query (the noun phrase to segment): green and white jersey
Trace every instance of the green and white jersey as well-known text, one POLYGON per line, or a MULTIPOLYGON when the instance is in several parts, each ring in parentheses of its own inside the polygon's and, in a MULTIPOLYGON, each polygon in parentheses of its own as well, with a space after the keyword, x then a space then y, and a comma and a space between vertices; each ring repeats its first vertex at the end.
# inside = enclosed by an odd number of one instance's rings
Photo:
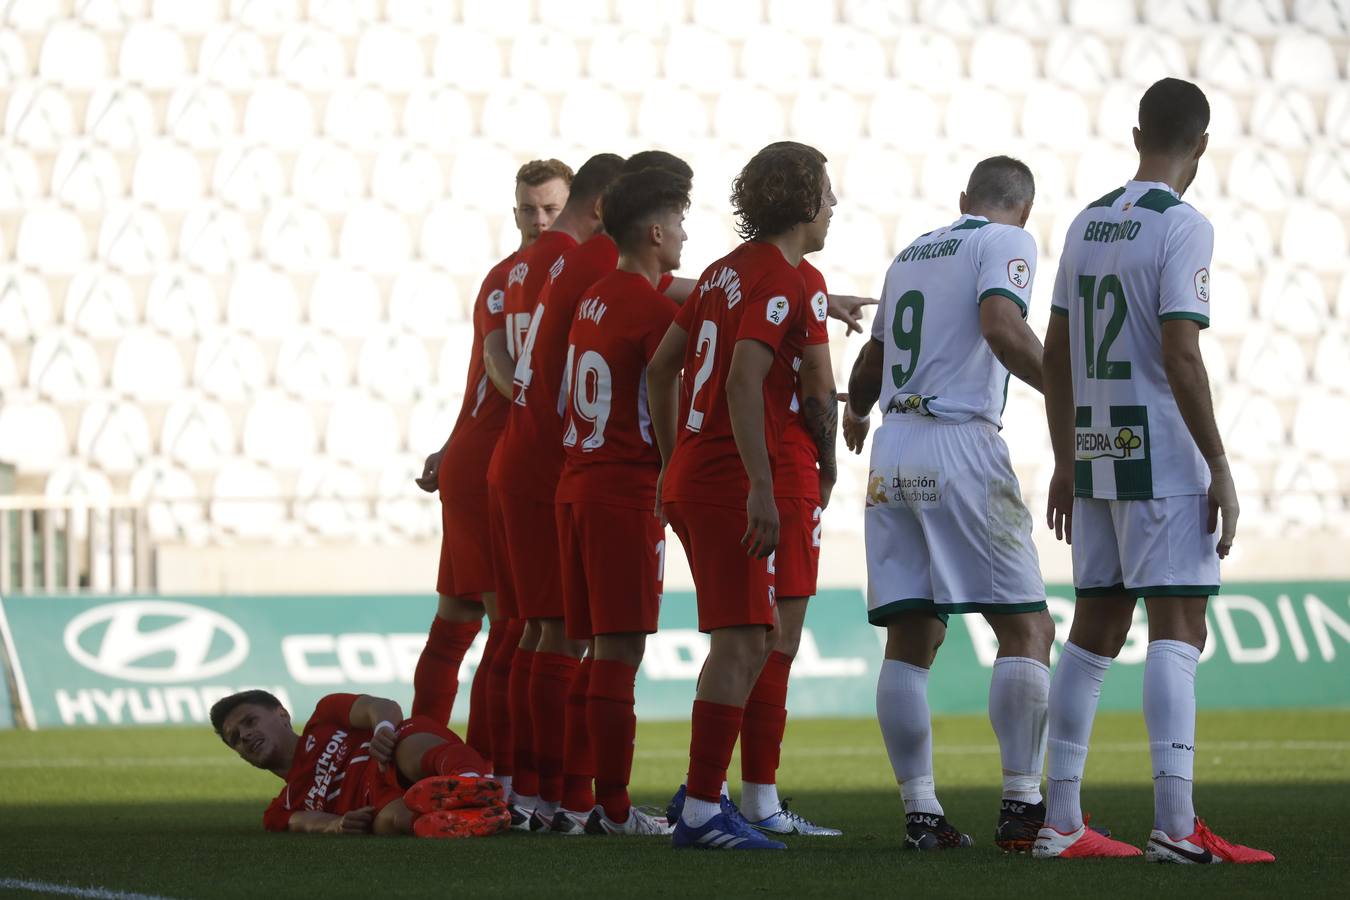
POLYGON ((879 308, 873 320, 872 337, 885 346, 880 405, 883 412, 908 412, 961 423, 977 417, 1000 427, 1009 374, 990 349, 980 329, 979 304, 992 297, 1004 297, 1020 306, 1024 319, 1030 302, 1037 252, 1034 238, 1022 228, 990 222, 983 217, 964 215, 955 222, 919 237, 897 256, 887 271, 879 308))
POLYGON ((1214 233, 1210 222, 1164 183, 1131 181, 1088 206, 1074 219, 1066 237, 1052 297, 1052 313, 1068 316, 1075 406, 1075 496, 1128 501, 1207 492, 1209 471, 1180 414, 1164 371, 1161 344, 1161 321, 1185 318, 1209 326, 1209 275, 1214 233))

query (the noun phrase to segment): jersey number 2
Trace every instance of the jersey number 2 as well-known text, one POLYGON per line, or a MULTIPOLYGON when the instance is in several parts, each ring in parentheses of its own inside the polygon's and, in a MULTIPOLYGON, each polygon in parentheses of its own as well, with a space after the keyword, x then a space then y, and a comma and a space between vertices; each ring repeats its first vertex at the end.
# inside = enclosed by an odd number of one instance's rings
POLYGON ((701 355, 702 359, 696 374, 690 401, 690 409, 686 425, 688 430, 696 433, 701 431, 705 414, 697 408, 700 392, 710 377, 714 366, 718 331, 716 323, 710 320, 703 320, 696 341, 696 355, 701 355))

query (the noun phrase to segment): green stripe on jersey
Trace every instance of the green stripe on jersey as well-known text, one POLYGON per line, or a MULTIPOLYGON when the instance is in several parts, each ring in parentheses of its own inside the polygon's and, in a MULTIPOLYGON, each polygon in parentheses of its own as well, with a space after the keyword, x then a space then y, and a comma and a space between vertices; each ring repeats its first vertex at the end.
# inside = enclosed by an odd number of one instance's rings
MULTIPOLYGON (((1078 497, 1092 498, 1093 494, 1092 462, 1088 460, 1074 460, 1074 495, 1078 497)), ((1075 428, 1090 428, 1092 424, 1092 410, 1090 406, 1077 406, 1075 416, 1075 428)))
POLYGON ((1180 320, 1190 320, 1198 322, 1202 329, 1209 327, 1210 323, 1209 318, 1203 314, 1192 312, 1182 311, 1163 314, 1159 316, 1159 321, 1180 320))
POLYGON ((1116 486, 1116 500, 1153 499, 1153 487, 1151 463, 1152 450, 1148 424, 1148 411, 1146 406, 1140 405, 1109 406, 1110 425, 1114 428, 1129 427, 1134 433, 1142 438, 1142 458, 1134 459, 1129 458, 1117 459, 1113 462, 1116 486))
POLYGON ((1135 202, 1135 207, 1149 210, 1159 213, 1164 213, 1173 206, 1184 205, 1182 201, 1167 191, 1155 188, 1148 191, 1135 202))
POLYGON ((1013 301, 1021 310, 1024 319, 1027 314, 1027 307, 1024 301, 1014 293, 1006 289, 1000 288, 990 288, 979 296, 977 303, 981 303, 987 298, 993 296, 1001 296, 1013 301))
POLYGON ((1125 188, 1121 187, 1107 194, 1090 204, 1085 208, 1112 207, 1117 200, 1125 193, 1125 188))
POLYGON ((951 231, 962 230, 971 230, 981 228, 991 223, 989 221, 973 219, 969 219, 965 222, 952 228, 951 231))
POLYGON ((1052 305, 1050 308, 1052 314, 1055 314, 1067 317, 1069 314, 1067 309, 1058 306, 1052 305))

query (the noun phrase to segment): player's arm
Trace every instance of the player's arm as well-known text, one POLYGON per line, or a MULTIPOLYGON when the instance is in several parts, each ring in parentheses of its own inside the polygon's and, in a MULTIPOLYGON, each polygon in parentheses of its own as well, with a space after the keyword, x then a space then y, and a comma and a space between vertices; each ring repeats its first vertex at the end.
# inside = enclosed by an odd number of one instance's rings
POLYGON ((697 284, 697 280, 681 277, 673 277, 664 291, 664 295, 672 300, 678 305, 683 305, 693 291, 697 284))
POLYGON ((320 811, 300 810, 291 814, 287 824, 287 830, 296 833, 356 834, 368 834, 372 831, 375 814, 374 808, 368 806, 339 815, 320 811))
POLYGON ((846 326, 846 334, 861 333, 863 329, 861 325, 864 307, 879 303, 876 299, 849 295, 829 294, 828 299, 828 315, 832 318, 842 321, 846 326))
POLYGON ((662 474, 658 483, 655 514, 665 522, 662 511, 660 486, 676 442, 679 378, 688 341, 688 332, 677 322, 672 322, 648 364, 647 371, 648 407, 652 420, 654 434, 662 462, 662 474))
POLYGON ((774 362, 774 351, 769 345, 754 339, 740 339, 735 345, 727 378, 726 393, 734 440, 749 480, 749 495, 747 501, 747 529, 741 541, 754 558, 765 558, 775 551, 778 540, 779 524, 765 433, 763 384, 774 362))
MULTIPOLYGON (((1054 461, 1054 467, 1047 503, 1047 526, 1055 530, 1056 538, 1071 543, 1071 523, 1073 499, 1074 457, 1074 408, 1068 316, 1063 307, 1053 306, 1044 344, 1041 368, 1043 393, 1054 461)), ((1056 289, 1057 294, 1064 274, 1061 270, 1056 289)))
POLYGON ((1216 531, 1218 514, 1222 511, 1223 526, 1217 549, 1220 558, 1226 557, 1233 542, 1239 510, 1235 488, 1214 414, 1207 371, 1199 347, 1199 324, 1193 320, 1177 318, 1161 322, 1161 340, 1164 370, 1181 416, 1189 432, 1210 468, 1211 480, 1209 491, 1209 532, 1216 531))
POLYGON ((880 396, 884 349, 881 339, 873 337, 860 351, 851 370, 843 418, 843 431, 846 447, 856 453, 862 452, 870 426, 870 411, 880 396))
POLYGON ((504 398, 511 399, 513 394, 514 363, 507 349, 505 328, 499 328, 489 332, 483 339, 483 360, 487 375, 493 386, 504 398))
POLYGON ((362 694, 353 703, 349 716, 350 725, 354 728, 369 729, 373 731, 370 747, 371 756, 383 767, 388 764, 392 757, 396 741, 396 731, 398 726, 404 719, 403 713, 398 703, 392 700, 362 694))
POLYGON ((1022 310, 1015 302, 1002 296, 995 295, 987 298, 980 305, 979 314, 982 334, 996 357, 1010 373, 1039 391, 1043 391, 1042 366, 1043 346, 1026 322, 1022 310))
POLYGON ((803 350, 801 366, 799 370, 801 413, 801 421, 817 447, 822 508, 827 506, 832 489, 837 479, 836 442, 838 427, 838 397, 831 362, 828 343, 806 345, 803 350))

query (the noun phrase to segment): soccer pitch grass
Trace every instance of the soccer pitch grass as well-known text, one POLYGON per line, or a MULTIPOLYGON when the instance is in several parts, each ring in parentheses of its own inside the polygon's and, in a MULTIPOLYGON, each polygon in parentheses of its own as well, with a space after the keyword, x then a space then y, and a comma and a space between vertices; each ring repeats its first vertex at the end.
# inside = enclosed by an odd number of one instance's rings
MULTIPOLYGON (((936 779, 949 819, 977 839, 971 850, 920 855, 902 850, 902 808, 874 720, 804 720, 789 723, 779 787, 804 815, 845 830, 843 838, 792 838, 784 853, 674 852, 662 838, 569 838, 520 834, 466 841, 264 834, 259 816, 281 782, 236 760, 207 729, 93 730, 0 733, 0 893, 20 880, 178 898, 260 895, 266 897, 488 896, 583 897, 637 895, 687 898, 756 895, 801 897, 897 895, 922 896, 1145 896, 1166 890, 1169 896, 1343 896, 1350 879, 1350 710, 1201 714, 1199 727, 1197 807, 1221 835, 1275 852, 1275 866, 1181 868, 1146 865, 1141 860, 1040 862, 1002 855, 991 841, 998 808, 999 760, 990 726, 982 717, 947 717, 935 722, 936 779)), ((1142 845, 1151 825, 1152 799, 1144 728, 1139 714, 1104 714, 1098 717, 1084 795, 1085 807, 1120 838, 1142 845)), ((689 726, 661 722, 639 727, 634 801, 662 807, 683 776, 689 726)))

